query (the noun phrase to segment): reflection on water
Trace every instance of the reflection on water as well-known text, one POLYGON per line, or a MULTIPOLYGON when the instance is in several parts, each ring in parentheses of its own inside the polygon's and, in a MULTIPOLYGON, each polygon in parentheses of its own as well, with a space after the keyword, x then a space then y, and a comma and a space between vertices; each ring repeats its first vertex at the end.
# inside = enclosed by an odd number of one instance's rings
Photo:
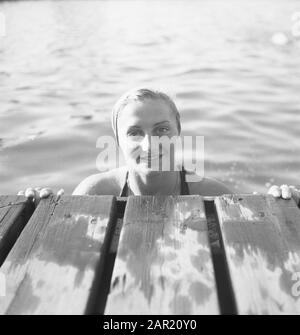
POLYGON ((300 9, 299 1, 283 1, 236 2, 238 1, 202 1, 84 1, 0 2, 0 11, 6 15, 6 36, 0 38, 0 194, 11 194, 27 186, 48 186, 58 189, 62 187, 69 193, 85 176, 96 172, 97 138, 101 135, 112 135, 110 124, 110 110, 119 95, 130 88, 141 85, 154 86, 164 90, 175 98, 182 115, 184 135, 205 135, 205 175, 218 178, 239 192, 264 191, 269 183, 300 184, 299 110, 300 106, 300 42, 295 39, 283 44, 274 43, 274 34, 281 33, 290 39, 291 15, 300 9))

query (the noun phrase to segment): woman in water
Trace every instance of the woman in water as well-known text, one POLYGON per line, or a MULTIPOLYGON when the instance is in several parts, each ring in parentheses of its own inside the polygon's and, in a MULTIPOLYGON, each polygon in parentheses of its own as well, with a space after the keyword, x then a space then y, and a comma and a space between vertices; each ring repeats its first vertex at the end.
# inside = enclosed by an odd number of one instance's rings
MULTIPOLYGON (((135 89, 124 94, 117 102, 112 111, 112 125, 117 143, 124 154, 126 165, 106 172, 92 175, 83 180, 73 191, 73 195, 112 195, 117 196, 140 195, 190 195, 215 196, 233 193, 227 186, 213 178, 196 178, 195 172, 185 170, 183 166, 167 171, 152 170, 150 166, 156 162, 162 161, 165 156, 174 157, 169 147, 164 147, 159 153, 151 152, 151 138, 166 136, 171 139, 180 136, 181 129, 180 116, 175 103, 164 93, 148 89, 135 89), (187 179, 192 180, 188 183, 187 179)), ((274 185, 270 188, 268 194, 286 199, 293 197, 298 204, 300 197, 300 191, 292 186, 283 185, 279 187, 274 185)), ((45 198, 54 192, 50 189, 31 188, 19 193, 34 199, 37 204, 41 198, 45 198)), ((64 191, 59 191, 60 195, 64 191)))

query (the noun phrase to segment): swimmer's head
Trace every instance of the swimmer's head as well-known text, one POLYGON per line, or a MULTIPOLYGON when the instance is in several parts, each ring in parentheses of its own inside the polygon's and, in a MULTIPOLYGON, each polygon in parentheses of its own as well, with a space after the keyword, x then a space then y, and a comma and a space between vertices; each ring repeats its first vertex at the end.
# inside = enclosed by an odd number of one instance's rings
POLYGON ((161 102, 169 108, 170 112, 174 116, 178 132, 179 135, 181 131, 180 115, 176 106, 173 100, 166 94, 162 92, 157 90, 153 90, 146 88, 138 88, 129 91, 122 95, 116 103, 113 108, 112 113, 112 127, 118 144, 119 146, 119 134, 118 123, 120 115, 127 105, 136 102, 136 103, 149 101, 150 100, 161 102))

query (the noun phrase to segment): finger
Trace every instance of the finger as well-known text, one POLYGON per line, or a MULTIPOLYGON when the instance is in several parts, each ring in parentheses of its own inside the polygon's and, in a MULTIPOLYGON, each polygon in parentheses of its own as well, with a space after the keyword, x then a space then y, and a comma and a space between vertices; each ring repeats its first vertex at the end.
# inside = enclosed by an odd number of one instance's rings
POLYGON ((21 191, 19 191, 17 195, 23 195, 24 197, 25 193, 22 189, 21 191))
POLYGON ((64 194, 65 193, 64 189, 60 189, 57 193, 58 196, 60 196, 64 194))
POLYGON ((34 199, 35 196, 35 192, 33 188, 27 188, 25 191, 25 196, 28 198, 34 199))
POLYGON ((40 191, 40 195, 39 193, 41 199, 46 198, 51 194, 53 194, 53 191, 49 188, 44 188, 40 191))
POLYGON ((35 203, 36 208, 39 203, 41 199, 40 200, 40 196, 39 191, 38 192, 35 188, 34 193, 35 191, 35 199, 34 201, 35 203))
POLYGON ((57 197, 60 198, 64 193, 64 189, 60 189, 57 193, 57 197))
POLYGON ((281 189, 276 185, 274 185, 269 189, 268 194, 270 194, 277 198, 281 196, 281 189))
POLYGON ((285 199, 291 199, 292 194, 291 191, 291 190, 288 185, 281 185, 280 189, 281 187, 282 198, 285 199))

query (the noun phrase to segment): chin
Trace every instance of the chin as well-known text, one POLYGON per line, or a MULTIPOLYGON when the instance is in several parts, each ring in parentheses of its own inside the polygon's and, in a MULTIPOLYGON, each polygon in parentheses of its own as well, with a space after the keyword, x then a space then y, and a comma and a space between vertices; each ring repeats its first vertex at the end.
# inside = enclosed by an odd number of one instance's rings
POLYGON ((153 170, 150 166, 150 169, 147 164, 141 163, 137 164, 134 164, 136 165, 132 166, 134 170, 145 175, 155 175, 161 173, 161 171, 157 170, 153 170))

